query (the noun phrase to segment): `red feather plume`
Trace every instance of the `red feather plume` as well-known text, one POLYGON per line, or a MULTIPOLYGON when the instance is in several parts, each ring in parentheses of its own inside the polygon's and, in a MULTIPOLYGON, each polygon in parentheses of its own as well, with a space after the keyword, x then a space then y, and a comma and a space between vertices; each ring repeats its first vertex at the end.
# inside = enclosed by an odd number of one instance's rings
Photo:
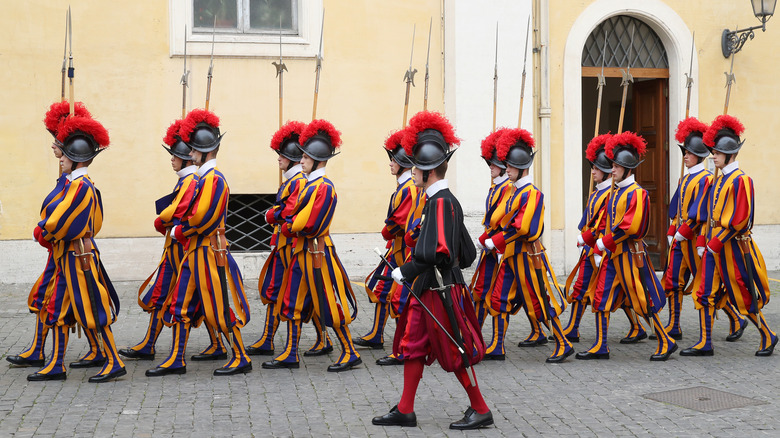
POLYGON ((105 149, 109 144, 109 137, 108 132, 102 124, 90 117, 80 117, 77 116, 65 118, 57 129, 57 139, 64 144, 68 137, 76 131, 80 131, 93 137, 98 144, 100 149, 105 149))
POLYGON ((501 161, 505 160, 511 147, 515 145, 519 140, 523 142, 532 149, 535 147, 535 141, 531 133, 524 129, 513 128, 505 131, 498 141, 496 146, 497 150, 497 156, 501 161))
POLYGON ((317 119, 309 123, 301 133, 299 141, 301 145, 305 144, 307 140, 322 131, 326 133, 330 137, 331 143, 334 148, 338 148, 342 145, 341 132, 336 129, 331 123, 323 119, 317 119))
POLYGON ((281 127, 273 136, 270 144, 270 148, 275 151, 279 151, 283 142, 293 134, 297 134, 300 138, 301 134, 306 127, 305 123, 298 121, 289 121, 281 127))
POLYGON ((172 146, 176 141, 176 136, 179 135, 179 132, 183 119, 177 119, 171 124, 167 130, 165 137, 164 136, 163 141, 168 147, 172 146))
POLYGON ((703 135, 708 130, 708 126, 694 117, 689 117, 679 122, 675 135, 676 140, 681 144, 683 144, 685 140, 691 132, 699 132, 703 135))
POLYGON ((607 142, 605 148, 606 155, 610 159, 614 159, 614 149, 619 146, 626 145, 635 149, 641 159, 646 152, 646 142, 644 138, 630 131, 625 131, 625 132, 612 136, 607 142))
POLYGON ((597 152, 606 145, 607 142, 612 136, 611 132, 594 137, 588 144, 586 150, 586 159, 591 162, 595 160, 597 156, 597 152))
POLYGON ((191 135, 198 123, 204 122, 205 123, 216 128, 219 128, 219 118, 212 112, 202 109, 193 109, 186 116, 181 125, 179 132, 181 139, 185 142, 189 142, 191 135))
POLYGON ((500 138, 509 128, 498 128, 497 130, 489 134, 481 143, 481 156, 486 160, 490 160, 496 147, 497 143, 500 138))
POLYGON ((419 133, 427 129, 432 129, 440 132, 448 145, 459 145, 461 140, 455 135, 454 128, 448 120, 441 114, 437 112, 421 111, 411 118, 402 141, 402 145, 407 155, 413 156, 413 149, 417 142, 417 137, 419 133))
POLYGON ((391 133, 387 138, 384 143, 384 148, 391 152, 395 151, 399 146, 400 148, 403 137, 404 139, 405 131, 406 130, 402 129, 391 133))
POLYGON ((732 116, 728 115, 719 115, 712 123, 704 134, 703 139, 705 145, 711 148, 714 146, 716 137, 719 131, 723 129, 731 129, 739 138, 744 131, 745 127, 739 120, 732 116))
MULTIPOLYGON (((45 115, 44 122, 46 129, 55 134, 62 119, 68 116, 70 108, 69 106, 69 102, 65 101, 60 101, 52 104, 45 115)), ((82 102, 74 102, 74 110, 75 116, 82 117, 92 117, 91 115, 82 102)))

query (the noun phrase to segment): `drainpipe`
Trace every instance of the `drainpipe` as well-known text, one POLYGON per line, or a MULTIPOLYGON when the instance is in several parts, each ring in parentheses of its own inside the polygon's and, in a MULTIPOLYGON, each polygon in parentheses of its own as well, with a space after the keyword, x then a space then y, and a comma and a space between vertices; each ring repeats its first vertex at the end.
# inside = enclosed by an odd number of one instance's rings
MULTIPOLYGON (((548 195, 546 204, 544 219, 548 232, 543 234, 543 243, 545 247, 551 247, 551 189, 551 147, 550 134, 551 130, 550 85, 549 38, 549 0, 534 0, 533 13, 534 93, 537 110, 536 119, 534 123, 534 131, 541 160, 536 160, 535 170, 538 175, 534 178, 543 193, 548 195)), ((559 271, 562 267, 556 267, 559 271)))

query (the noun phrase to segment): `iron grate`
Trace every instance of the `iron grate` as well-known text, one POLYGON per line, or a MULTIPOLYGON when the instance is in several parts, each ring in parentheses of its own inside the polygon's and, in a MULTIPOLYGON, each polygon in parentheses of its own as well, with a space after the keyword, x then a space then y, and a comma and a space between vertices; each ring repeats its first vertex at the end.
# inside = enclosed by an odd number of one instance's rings
POLYGON ((270 241, 273 231, 273 227, 265 222, 264 212, 274 204, 276 194, 231 194, 229 200, 227 218, 226 236, 232 252, 245 251, 259 251, 270 250, 270 241))
POLYGON ((615 67, 624 68, 628 66, 630 58, 631 68, 668 68, 668 58, 664 47, 658 35, 646 24, 640 20, 629 16, 619 15, 604 20, 589 36, 584 46, 582 56, 582 67, 602 67, 602 50, 606 61, 603 67, 615 67), (631 44, 631 33, 635 26, 633 46, 631 44), (607 34, 606 49, 604 51, 605 32, 607 34))
POLYGON ((736 408, 767 404, 767 402, 701 386, 646 394, 642 397, 660 402, 666 403, 701 412, 712 412, 736 408))

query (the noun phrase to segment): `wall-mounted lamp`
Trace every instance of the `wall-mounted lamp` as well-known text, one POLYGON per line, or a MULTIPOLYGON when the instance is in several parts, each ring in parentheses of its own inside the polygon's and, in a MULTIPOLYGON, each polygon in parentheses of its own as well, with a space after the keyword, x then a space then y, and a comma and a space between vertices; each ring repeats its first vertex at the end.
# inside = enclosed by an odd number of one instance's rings
POLYGON ((766 22, 773 16, 776 6, 777 0, 751 0, 754 15, 761 21, 761 25, 748 28, 731 31, 725 29, 722 34, 722 52, 724 57, 727 58, 732 54, 739 52, 748 39, 753 39, 755 35, 753 30, 760 29, 766 31, 766 22))

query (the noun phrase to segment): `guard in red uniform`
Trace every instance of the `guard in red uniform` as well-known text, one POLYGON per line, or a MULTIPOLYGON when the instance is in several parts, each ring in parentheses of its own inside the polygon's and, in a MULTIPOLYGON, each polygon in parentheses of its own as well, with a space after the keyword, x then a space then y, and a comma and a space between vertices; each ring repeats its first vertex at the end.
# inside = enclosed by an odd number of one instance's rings
POLYGON ((413 169, 415 184, 426 191, 428 196, 422 215, 419 238, 411 261, 393 270, 392 277, 397 283, 412 282, 413 291, 423 302, 411 296, 406 311, 409 315, 405 334, 408 338, 404 354, 404 385, 401 400, 388 414, 373 418, 372 424, 387 426, 416 426, 414 407, 415 394, 425 366, 437 361, 446 371, 454 372, 468 394, 471 406, 466 410, 464 418, 449 425, 453 429, 474 429, 493 424, 493 417, 483 398, 470 365, 478 363, 484 355, 485 347, 476 319, 475 312, 461 270, 472 264, 476 257, 476 251, 463 223, 463 212, 457 200, 448 188, 446 177, 447 162, 459 141, 448 121, 438 113, 420 112, 412 118, 403 141, 404 149, 415 165, 413 169), (424 303, 432 312, 441 326, 422 309, 424 303), (450 337, 467 353, 460 354, 450 337))

